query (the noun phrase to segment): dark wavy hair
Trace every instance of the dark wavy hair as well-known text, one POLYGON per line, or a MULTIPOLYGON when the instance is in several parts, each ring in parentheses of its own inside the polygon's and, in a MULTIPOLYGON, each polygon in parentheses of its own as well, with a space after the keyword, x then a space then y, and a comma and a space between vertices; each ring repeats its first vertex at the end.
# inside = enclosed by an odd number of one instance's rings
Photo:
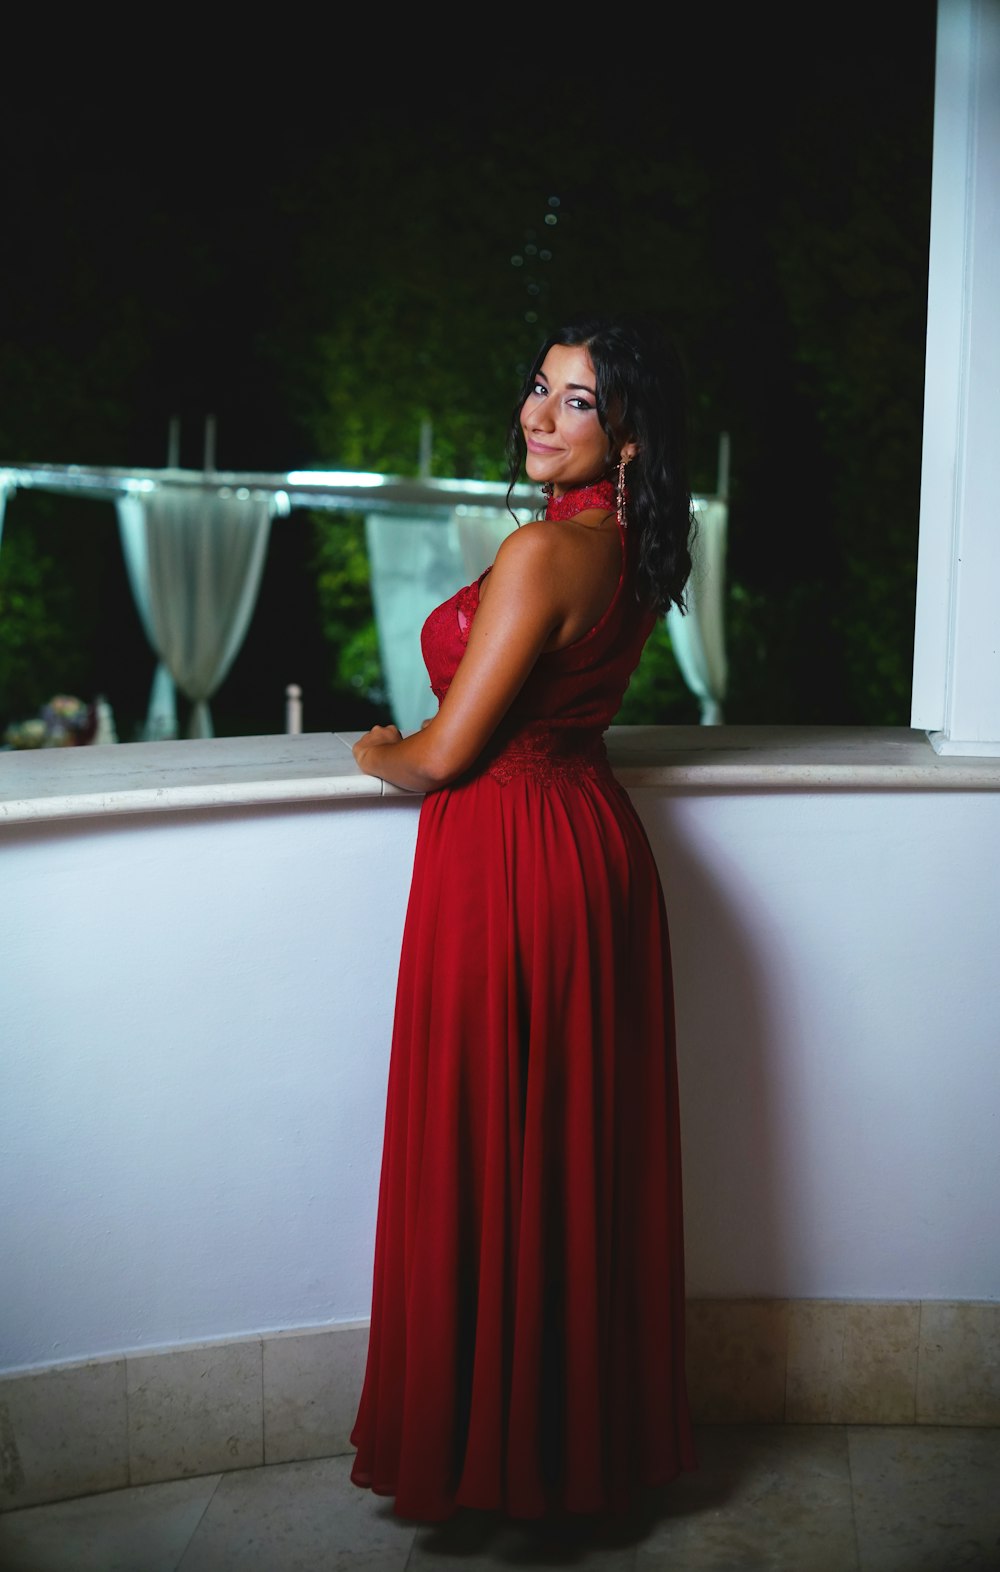
POLYGON ((663 614, 674 604, 684 611, 684 588, 690 572, 693 519, 688 470, 686 380, 678 352, 656 322, 646 316, 582 314, 550 333, 536 354, 513 411, 507 442, 510 482, 508 501, 521 475, 526 451, 519 416, 549 350, 553 345, 584 346, 595 369, 597 414, 609 440, 609 460, 603 475, 615 479, 621 447, 631 439, 638 451, 627 467, 627 527, 638 534, 638 590, 649 608, 663 614))

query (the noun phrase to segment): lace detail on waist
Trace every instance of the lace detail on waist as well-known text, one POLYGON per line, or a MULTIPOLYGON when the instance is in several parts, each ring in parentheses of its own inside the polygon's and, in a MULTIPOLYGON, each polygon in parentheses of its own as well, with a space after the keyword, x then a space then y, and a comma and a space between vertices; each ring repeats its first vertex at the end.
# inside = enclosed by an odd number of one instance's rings
POLYGON ((545 722, 521 728, 492 754, 485 765, 485 771, 502 786, 523 774, 541 783, 589 778, 610 773, 602 732, 554 728, 545 722))

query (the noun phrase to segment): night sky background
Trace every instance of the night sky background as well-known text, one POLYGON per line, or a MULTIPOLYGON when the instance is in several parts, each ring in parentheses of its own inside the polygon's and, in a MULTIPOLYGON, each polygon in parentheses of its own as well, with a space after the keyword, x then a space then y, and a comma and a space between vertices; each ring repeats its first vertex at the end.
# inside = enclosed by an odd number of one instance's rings
MULTIPOLYGON (((731 436, 730 721, 907 724, 918 506, 936 6, 917 1, 790 12, 774 7, 664 7, 661 38, 637 15, 491 13, 474 45, 456 19, 398 23, 379 13, 349 24, 273 18, 267 36, 175 40, 154 59, 82 36, 42 70, 18 71, 2 88, 5 237, 0 252, 0 461, 162 466, 170 416, 181 417, 181 464, 200 467, 205 415, 216 416, 218 468, 268 472, 315 466, 417 471, 420 420, 433 421, 435 473, 498 475, 517 375, 550 322, 590 302, 654 309, 674 334, 689 371, 694 488, 714 489, 720 431, 731 436)), ((143 710, 154 663, 131 601, 110 505, 22 495, 8 502, 0 581, 0 727, 59 691, 110 696, 124 741, 143 710)), ((316 584, 315 525, 302 513, 275 524, 258 610, 245 646, 212 706, 218 731, 281 731, 285 683, 303 684, 307 729, 368 724, 376 711, 335 684, 316 584)), ((696 721, 692 698, 664 718, 696 721)))

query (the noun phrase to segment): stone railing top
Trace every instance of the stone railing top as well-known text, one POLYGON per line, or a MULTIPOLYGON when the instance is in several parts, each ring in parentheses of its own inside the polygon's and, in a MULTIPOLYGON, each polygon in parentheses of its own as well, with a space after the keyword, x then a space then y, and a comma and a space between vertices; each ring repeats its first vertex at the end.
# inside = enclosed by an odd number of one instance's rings
MULTIPOLYGON (((0 752, 0 824, 161 812, 385 798, 417 800, 416 795, 388 786, 359 772, 350 749, 358 733, 307 733, 0 752)), ((939 756, 923 732, 902 728, 731 726, 612 726, 607 735, 609 756, 618 779, 628 788, 652 788, 675 792, 763 792, 787 790, 1000 790, 1000 758, 939 756)))

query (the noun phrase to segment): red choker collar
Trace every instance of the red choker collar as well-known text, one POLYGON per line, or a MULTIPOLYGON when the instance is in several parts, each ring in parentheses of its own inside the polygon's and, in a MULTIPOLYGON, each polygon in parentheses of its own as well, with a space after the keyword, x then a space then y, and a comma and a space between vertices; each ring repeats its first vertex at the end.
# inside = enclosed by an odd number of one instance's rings
POLYGON ((570 519, 587 509, 598 508, 608 511, 616 511, 616 493, 613 481, 605 479, 590 485, 569 490, 559 497, 549 497, 546 507, 545 519, 560 521, 570 519))

